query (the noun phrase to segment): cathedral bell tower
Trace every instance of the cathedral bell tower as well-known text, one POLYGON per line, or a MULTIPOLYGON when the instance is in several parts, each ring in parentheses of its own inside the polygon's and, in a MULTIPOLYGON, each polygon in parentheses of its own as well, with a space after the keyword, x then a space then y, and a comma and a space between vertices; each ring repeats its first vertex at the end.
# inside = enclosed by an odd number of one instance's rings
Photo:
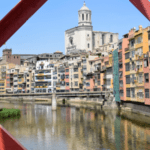
POLYGON ((91 26, 92 25, 91 18, 91 10, 89 10, 89 9, 86 5, 84 1, 83 7, 78 11, 78 19, 79 17, 78 21, 79 19, 78 25, 81 26, 91 26))

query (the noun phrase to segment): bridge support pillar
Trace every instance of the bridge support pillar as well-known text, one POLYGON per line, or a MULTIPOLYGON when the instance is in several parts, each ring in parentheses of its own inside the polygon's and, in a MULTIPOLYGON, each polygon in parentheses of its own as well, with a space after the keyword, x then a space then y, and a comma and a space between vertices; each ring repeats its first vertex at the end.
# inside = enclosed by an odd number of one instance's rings
POLYGON ((56 95, 54 92, 52 95, 52 110, 56 110, 57 108, 56 95))

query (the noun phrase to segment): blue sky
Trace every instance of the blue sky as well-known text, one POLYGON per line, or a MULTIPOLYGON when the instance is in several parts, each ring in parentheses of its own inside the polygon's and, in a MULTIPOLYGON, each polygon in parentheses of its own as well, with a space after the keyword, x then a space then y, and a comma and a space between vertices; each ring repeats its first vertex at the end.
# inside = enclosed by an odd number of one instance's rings
MULTIPOLYGON (((2 54, 2 50, 5 48, 12 48, 13 54, 31 54, 50 53, 54 52, 58 50, 64 53, 65 51, 65 40, 64 36, 65 30, 78 26, 78 11, 83 5, 84 1, 80 0, 49 0, 20 28, 8 41, 7 41, 5 45, 0 48, 0 57, 2 54)), ((122 35, 126 34, 131 28, 136 27, 137 30, 139 25, 141 25, 145 28, 150 25, 149 21, 128 1, 130 0, 86 0, 86 5, 92 12, 92 23, 94 31, 108 31, 116 33, 119 33, 119 39, 122 38, 122 35)), ((18 0, 0 0, 0 20, 20 1, 18 0)))

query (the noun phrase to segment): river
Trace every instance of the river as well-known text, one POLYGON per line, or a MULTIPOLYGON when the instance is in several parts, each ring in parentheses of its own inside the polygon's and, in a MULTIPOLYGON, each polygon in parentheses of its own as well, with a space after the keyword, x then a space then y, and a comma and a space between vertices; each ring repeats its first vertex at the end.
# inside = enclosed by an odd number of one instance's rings
POLYGON ((122 117, 118 111, 112 111, 94 110, 82 108, 68 107, 57 107, 57 111, 52 111, 50 106, 45 105, 25 104, 17 104, 1 103, 0 106, 4 108, 17 108, 21 110, 21 117, 18 119, 1 120, 0 122, 4 128, 8 131, 25 147, 29 150, 150 150, 150 125, 143 126, 131 120, 126 119, 122 117))

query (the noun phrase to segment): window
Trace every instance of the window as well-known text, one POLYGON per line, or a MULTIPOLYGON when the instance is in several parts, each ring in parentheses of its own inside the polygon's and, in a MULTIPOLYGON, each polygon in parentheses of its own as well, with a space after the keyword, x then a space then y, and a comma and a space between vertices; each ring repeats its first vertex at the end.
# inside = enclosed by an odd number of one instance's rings
POLYGON ((130 52, 129 52, 125 54, 125 59, 128 59, 130 56, 130 52))
POLYGON ((122 49, 122 42, 120 42, 119 45, 119 50, 122 49))
POLYGON ((110 42, 113 42, 113 35, 110 35, 110 42))
POLYGON ((102 34, 102 46, 104 43, 104 34, 102 34))
POLYGON ((86 20, 88 20, 88 14, 86 14, 86 20))
POLYGON ((87 81, 86 86, 90 86, 90 83, 88 82, 87 81))
POLYGON ((57 79, 57 76, 53 76, 53 79, 57 79))
POLYGON ((74 68, 74 72, 78 72, 78 68, 74 68))
POLYGON ((118 56, 120 60, 121 58, 122 60, 122 52, 119 52, 118 56))
POLYGON ((145 77, 145 82, 149 82, 149 73, 145 73, 144 75, 145 77))
POLYGON ((69 86, 69 82, 66 82, 66 86, 69 86))
POLYGON ((87 34, 87 37, 89 37, 89 34, 87 34))
POLYGON ((138 92, 137 95, 138 98, 143 99, 143 92, 138 92))
POLYGON ((74 82, 74 85, 77 86, 78 86, 78 82, 74 82))
POLYGON ((66 75, 66 79, 69 79, 69 75, 66 75))
POLYGON ((134 84, 134 80, 136 80, 136 78, 134 74, 132 74, 132 78, 130 78, 130 83, 131 81, 133 85, 134 84))
POLYGON ((119 86, 122 87, 123 87, 123 80, 120 80, 119 82, 119 86))
POLYGON ((10 81, 10 79, 7 79, 7 81, 10 81))
POLYGON ((4 83, 0 83, 0 86, 4 86, 4 83))
POLYGON ((130 42, 130 46, 133 47, 135 42, 135 40, 133 38, 130 42))
POLYGON ((106 85, 109 86, 111 85, 111 79, 106 79, 106 85))
POLYGON ((15 56, 14 57, 15 59, 15 56))
POLYGON ((27 79, 27 82, 29 82, 29 79, 27 79))
POLYGON ((150 44, 149 46, 149 52, 150 50, 150 44))
POLYGON ((149 89, 145 89, 145 98, 149 98, 149 89))
POLYGON ((82 22, 84 19, 84 14, 82 14, 82 22))
POLYGON ((127 75, 126 78, 126 84, 130 84, 130 75, 127 75))
POLYGON ((144 62, 144 67, 148 67, 148 59, 145 59, 144 62))
POLYGON ((100 85, 100 81, 98 81, 98 85, 100 85))
POLYGON ((148 40, 150 40, 150 33, 148 33, 148 40))
POLYGON ((132 59, 135 55, 135 51, 132 51, 131 53, 132 59))
POLYGON ((86 63, 86 59, 85 60, 84 58, 83 63, 86 63))
POLYGON ((120 97, 123 97, 123 90, 120 90, 119 94, 120 92, 120 97))
POLYGON ((130 63, 126 63, 125 66, 126 64, 126 71, 129 71, 130 69, 130 63))
POLYGON ((112 67, 108 67, 110 68, 107 68, 106 73, 112 73, 112 67))
POLYGON ((69 72, 69 69, 66 69, 66 72, 69 72))
POLYGON ((142 37, 141 36, 137 38, 137 43, 141 43, 142 41, 142 37))
POLYGON ((74 74, 74 78, 78 78, 78 74, 74 74))
POLYGON ((135 98, 135 89, 133 88, 131 88, 131 97, 134 98, 135 98))
POLYGON ((122 63, 119 63, 119 69, 123 68, 122 67, 122 63))
POLYGON ((132 70, 136 69, 135 68, 135 65, 133 61, 132 63, 132 70))
POLYGON ((87 68, 85 67, 84 66, 83 71, 86 71, 87 68))
POLYGON ((90 44, 88 42, 88 48, 90 48, 90 44))
POLYGON ((142 83, 143 82, 143 78, 142 74, 139 74, 139 83, 142 83))
POLYGON ((29 84, 27 84, 27 87, 29 87, 29 84))
POLYGON ((130 88, 127 88, 126 91, 126 96, 129 97, 130 97, 130 88))
POLYGON ((56 83, 58 82, 54 81, 53 84, 53 86, 56 86, 56 83))
POLYGON ((122 71, 119 71, 119 78, 122 78, 122 71))
POLYGON ((32 83, 31 86, 34 86, 34 83, 32 83))

